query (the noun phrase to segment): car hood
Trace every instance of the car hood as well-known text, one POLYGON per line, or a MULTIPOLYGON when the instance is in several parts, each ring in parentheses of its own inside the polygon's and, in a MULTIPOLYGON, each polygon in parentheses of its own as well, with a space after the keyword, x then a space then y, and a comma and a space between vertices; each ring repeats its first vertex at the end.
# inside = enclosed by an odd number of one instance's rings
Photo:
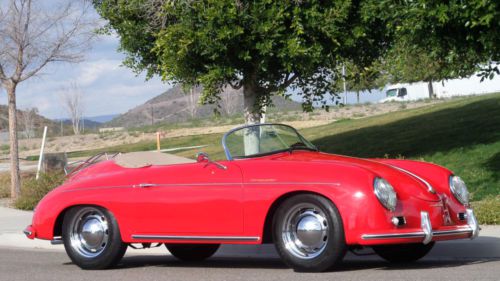
POLYGON ((293 153, 281 154, 280 156, 273 158, 276 160, 299 161, 307 161, 328 163, 333 165, 338 164, 346 164, 356 166, 372 172, 388 181, 395 189, 399 196, 403 196, 416 197, 423 200, 430 201, 439 201, 440 199, 436 193, 429 190, 429 183, 419 175, 410 172, 403 168, 390 164, 382 163, 374 159, 367 159, 317 152, 294 151, 293 153))

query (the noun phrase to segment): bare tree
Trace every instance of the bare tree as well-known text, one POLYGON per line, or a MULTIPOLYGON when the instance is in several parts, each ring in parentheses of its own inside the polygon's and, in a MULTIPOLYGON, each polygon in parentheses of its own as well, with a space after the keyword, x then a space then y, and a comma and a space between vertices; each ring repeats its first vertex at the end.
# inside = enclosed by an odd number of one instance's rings
POLYGON ((82 93, 79 87, 76 83, 71 83, 70 87, 64 90, 62 94, 61 99, 63 106, 66 110, 70 117, 72 124, 73 131, 75 135, 79 135, 81 131, 81 124, 83 116, 84 106, 82 99, 82 93))
POLYGON ((242 95, 241 91, 233 89, 232 87, 225 87, 224 91, 220 94, 222 110, 226 113, 226 115, 230 116, 236 113, 238 109, 239 104, 241 104, 241 100, 238 98, 242 95))
POLYGON ((22 113, 23 123, 26 136, 26 138, 30 139, 34 137, 35 135, 35 122, 36 116, 38 113, 38 109, 35 107, 31 108, 28 108, 24 111, 22 113))
POLYGON ((90 1, 84 0, 79 1, 69 0, 50 1, 34 0, 5 0, 0 5, 0 83, 7 93, 8 99, 11 170, 11 198, 16 199, 20 192, 20 186, 16 108, 16 89, 19 84, 39 74, 48 65, 59 62, 77 62, 82 60, 84 52, 88 49, 91 39, 95 37, 94 29, 96 25, 90 1))

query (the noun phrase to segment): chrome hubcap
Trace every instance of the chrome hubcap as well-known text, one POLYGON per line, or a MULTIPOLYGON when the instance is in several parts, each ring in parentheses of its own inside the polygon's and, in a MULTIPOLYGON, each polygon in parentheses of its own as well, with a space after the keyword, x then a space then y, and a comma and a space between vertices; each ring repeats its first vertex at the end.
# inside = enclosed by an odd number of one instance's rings
POLYGON ((96 257, 104 251, 108 244, 109 236, 109 232, 107 220, 102 212, 96 208, 88 207, 80 210, 76 215, 72 223, 70 237, 71 243, 71 247, 81 255, 88 258, 96 257))
POLYGON ((282 233, 282 238, 286 248, 290 253, 296 257, 303 259, 311 259, 320 255, 324 250, 328 242, 328 222, 324 213, 314 205, 305 203, 296 206, 286 213, 282 233))

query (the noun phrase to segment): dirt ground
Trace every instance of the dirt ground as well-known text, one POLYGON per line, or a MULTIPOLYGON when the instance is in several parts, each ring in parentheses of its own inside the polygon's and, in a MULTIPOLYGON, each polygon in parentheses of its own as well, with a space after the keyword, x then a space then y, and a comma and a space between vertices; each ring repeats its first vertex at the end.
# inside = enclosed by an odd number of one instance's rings
MULTIPOLYGON (((332 108, 329 112, 319 109, 311 113, 296 112, 278 113, 269 114, 269 121, 288 124, 298 129, 323 125, 340 119, 344 119, 348 118, 352 119, 361 118, 407 109, 415 108, 429 105, 441 102, 443 100, 434 100, 432 101, 422 101, 407 103, 394 103, 353 105, 340 108, 332 108)), ((156 133, 149 133, 123 131, 119 132, 115 132, 96 134, 88 134, 75 136, 53 137, 48 138, 45 149, 46 153, 77 151, 101 148, 117 145, 134 143, 142 141, 154 141, 156 138, 156 133)), ((208 127, 200 127, 173 129, 161 132, 162 138, 166 138, 213 133, 223 133, 235 127, 239 124, 208 127)), ((41 143, 41 138, 26 140, 20 140, 19 145, 21 158, 38 154, 41 143)), ((8 158, 7 151, 0 151, 0 158, 8 158)))

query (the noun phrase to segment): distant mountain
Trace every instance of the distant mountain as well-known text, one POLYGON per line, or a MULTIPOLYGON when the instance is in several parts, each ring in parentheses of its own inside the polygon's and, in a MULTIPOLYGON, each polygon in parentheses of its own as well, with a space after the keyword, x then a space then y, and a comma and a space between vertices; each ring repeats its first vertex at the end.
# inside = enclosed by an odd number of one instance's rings
POLYGON ((94 116, 89 116, 91 117, 86 116, 85 119, 91 121, 99 123, 105 123, 110 121, 116 117, 120 115, 118 114, 112 114, 108 115, 104 115, 94 116))
MULTIPOLYGON (((100 127, 103 123, 99 122, 96 122, 91 120, 86 117, 85 119, 81 120, 80 119, 81 125, 81 127, 83 127, 86 129, 95 129, 100 127)), ((59 119, 58 122, 64 121, 63 122, 63 124, 70 126, 72 126, 72 121, 69 119, 59 119)))
MULTIPOLYGON (((165 122, 176 123, 187 121, 191 119, 195 119, 204 118, 212 116, 216 105, 197 105, 201 92, 201 88, 196 88, 187 93, 183 90, 181 86, 175 86, 167 91, 151 99, 143 104, 131 109, 127 112, 118 116, 109 122, 104 124, 104 126, 116 127, 120 126, 127 127, 137 127, 165 122), (195 105, 195 110, 192 109, 195 105)), ((227 86, 221 95, 219 112, 224 116, 229 116, 243 112, 243 97, 242 90, 235 90, 227 86)), ((297 110, 301 108, 301 104, 284 98, 280 96, 276 96, 272 98, 273 103, 277 109, 290 110, 297 110)))

